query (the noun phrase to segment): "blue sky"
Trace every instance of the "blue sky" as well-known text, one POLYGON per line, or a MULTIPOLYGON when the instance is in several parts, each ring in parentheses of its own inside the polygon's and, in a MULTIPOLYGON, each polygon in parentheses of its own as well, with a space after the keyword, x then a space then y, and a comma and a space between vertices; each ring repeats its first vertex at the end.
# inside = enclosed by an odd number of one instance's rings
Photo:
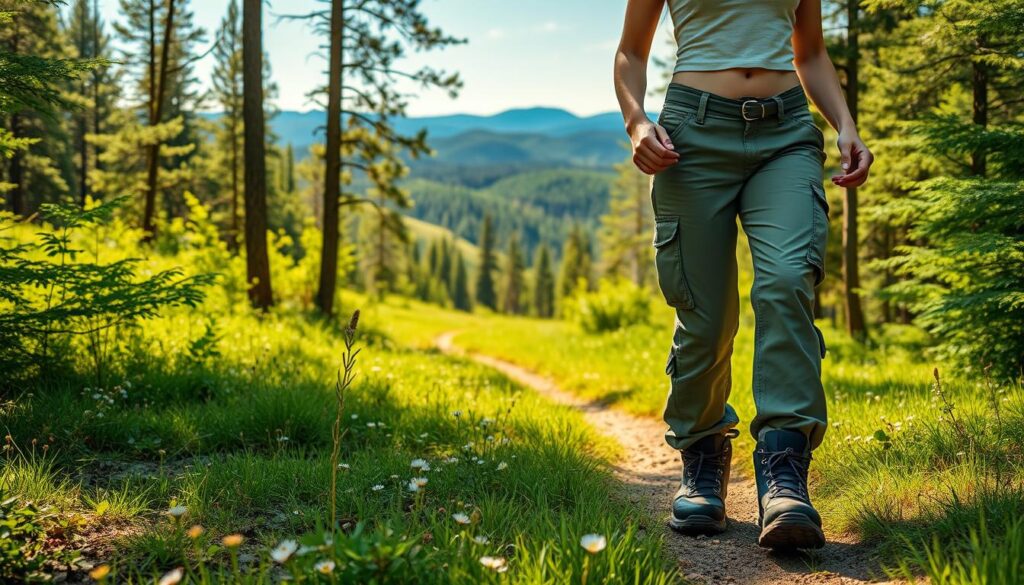
MULTIPOLYGON (((468 40, 467 44, 435 52, 412 55, 409 65, 426 64, 460 72, 466 86, 454 101, 442 92, 425 92, 410 102, 409 115, 416 116, 456 113, 493 114, 507 109, 538 106, 560 107, 583 116, 617 109, 611 82, 613 52, 617 44, 627 0, 422 0, 421 8, 433 24, 441 27, 448 33, 468 40)), ((299 21, 279 21, 274 14, 302 13, 321 5, 314 0, 272 0, 266 8, 264 42, 279 89, 278 108, 303 111, 314 107, 304 95, 322 82, 326 62, 320 39, 299 21)), ((194 0, 190 3, 198 24, 212 33, 218 26, 229 0, 194 0)), ((101 10, 108 24, 118 18, 118 0, 100 0, 101 10)), ((665 16, 654 49, 665 55, 670 32, 665 16)), ((206 84, 212 65, 209 57, 197 64, 197 75, 206 84)), ((647 111, 657 110, 661 100, 648 97, 647 111)), ((652 83, 656 82, 656 71, 651 71, 652 83)))

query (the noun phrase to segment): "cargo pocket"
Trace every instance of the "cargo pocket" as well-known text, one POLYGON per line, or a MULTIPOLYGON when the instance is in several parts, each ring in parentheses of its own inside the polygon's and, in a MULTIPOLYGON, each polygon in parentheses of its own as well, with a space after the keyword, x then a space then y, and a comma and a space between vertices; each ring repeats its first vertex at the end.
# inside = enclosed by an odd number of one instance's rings
POLYGON ((818 285, 823 281, 825 274, 825 265, 824 261, 828 235, 829 208, 825 193, 821 184, 811 180, 810 185, 812 214, 811 221, 811 236, 808 245, 807 260, 816 270, 814 286, 818 285))
POLYGON ((678 309, 688 310, 694 308, 692 296, 685 277, 678 217, 665 217, 656 219, 656 226, 653 244, 656 249, 656 266, 660 288, 668 305, 678 309))
POLYGON ((813 326, 818 340, 821 358, 824 359, 827 351, 825 341, 823 335, 821 331, 817 326, 813 326))

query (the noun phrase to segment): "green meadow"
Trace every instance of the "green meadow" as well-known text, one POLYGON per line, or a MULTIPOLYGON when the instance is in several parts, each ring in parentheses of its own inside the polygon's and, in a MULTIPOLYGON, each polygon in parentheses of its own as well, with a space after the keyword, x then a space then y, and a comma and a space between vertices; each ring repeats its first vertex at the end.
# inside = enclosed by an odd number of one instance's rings
MULTIPOLYGON (((330 531, 332 425, 338 412, 334 386, 346 360, 346 320, 322 321, 296 302, 262 313, 233 302, 229 284, 238 268, 223 247, 202 241, 203 224, 181 228, 188 249, 150 255, 142 266, 149 273, 175 266, 215 266, 224 271, 197 306, 170 308, 134 326, 105 330, 101 338, 54 341, 63 368, 16 373, 23 380, 3 406, 1 423, 7 434, 1 475, 7 518, 17 518, 17 506, 31 506, 19 563, 48 559, 49 567, 107 568, 118 582, 147 582, 181 566, 195 582, 316 577, 329 561, 353 581, 439 582, 597 582, 672 583, 682 579, 662 550, 663 533, 642 528, 660 523, 621 498, 609 469, 622 448, 589 428, 577 412, 550 403, 482 365, 438 353, 432 344, 441 333, 454 332, 456 346, 513 362, 550 377, 567 390, 636 414, 658 416, 667 387, 661 371, 672 312, 653 302, 651 322, 604 333, 586 333, 576 321, 461 313, 399 296, 380 300, 349 291, 340 296, 341 311, 361 311, 353 338, 355 382, 345 392, 334 501, 340 532, 330 531), (595 555, 580 546, 586 535, 599 535, 608 546, 595 555), (49 535, 44 545, 31 540, 32 529, 49 535), (290 546, 298 547, 281 563, 273 560, 290 546)), ((1019 550, 1022 506, 1020 446, 1024 437, 1024 394, 1020 386, 960 375, 921 358, 922 334, 898 328, 886 335, 892 344, 866 347, 827 327, 828 349, 824 377, 830 400, 831 428, 812 469, 813 495, 831 530, 850 533, 877 546, 891 572, 916 576, 979 568, 1002 576, 1019 550)), ((72 240, 105 263, 131 257, 134 231, 116 222, 91 227, 72 240)), ((749 392, 750 318, 745 316, 735 355, 733 402, 745 421, 753 414, 749 392)), ((742 435, 736 450, 739 469, 749 470, 750 437, 742 435)), ((301 265, 281 270, 296 281, 278 286, 303 288, 301 265)), ((14 236, 31 242, 34 231, 21 225, 14 236)))

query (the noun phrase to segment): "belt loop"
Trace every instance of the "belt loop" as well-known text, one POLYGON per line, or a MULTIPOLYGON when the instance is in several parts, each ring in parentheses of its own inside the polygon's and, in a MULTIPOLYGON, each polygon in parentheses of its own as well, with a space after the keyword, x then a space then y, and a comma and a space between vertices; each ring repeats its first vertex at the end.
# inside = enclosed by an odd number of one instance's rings
POLYGON ((777 116, 778 124, 781 126, 785 118, 784 101, 780 96, 773 96, 772 98, 775 102, 777 106, 777 116))
POLYGON ((709 93, 704 91, 701 95, 696 117, 696 121, 698 125, 703 125, 704 123, 707 106, 707 104, 709 97, 709 93))

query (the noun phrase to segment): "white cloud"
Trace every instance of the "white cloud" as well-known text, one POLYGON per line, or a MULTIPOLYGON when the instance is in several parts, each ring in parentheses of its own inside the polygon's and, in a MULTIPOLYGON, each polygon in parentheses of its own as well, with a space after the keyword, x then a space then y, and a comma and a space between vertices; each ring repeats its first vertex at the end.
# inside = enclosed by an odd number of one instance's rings
POLYGON ((553 33, 563 31, 564 27, 553 21, 547 21, 533 28, 535 32, 544 33, 553 33))
POLYGON ((486 33, 487 38, 495 40, 505 38, 506 34, 504 30, 500 28, 491 28, 486 33))

